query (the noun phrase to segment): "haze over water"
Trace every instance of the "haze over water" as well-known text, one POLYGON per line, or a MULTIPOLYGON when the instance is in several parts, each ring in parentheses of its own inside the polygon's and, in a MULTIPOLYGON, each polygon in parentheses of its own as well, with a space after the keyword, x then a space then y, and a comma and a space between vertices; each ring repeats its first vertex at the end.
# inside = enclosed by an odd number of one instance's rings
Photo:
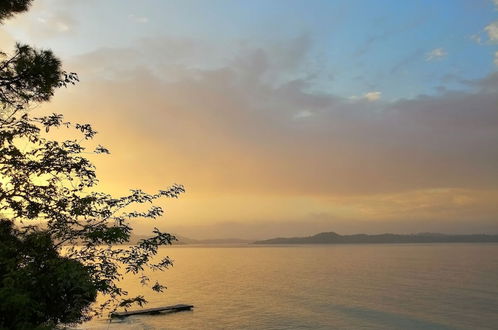
MULTIPOLYGON (((114 321, 110 324, 103 320, 95 320, 82 326, 87 329, 381 329, 496 329, 498 320, 498 244, 400 244, 257 246, 178 246, 162 249, 160 254, 172 256, 176 260, 174 268, 158 275, 167 283, 168 289, 164 293, 151 295, 149 307, 181 303, 193 304, 195 311, 153 316, 133 316, 121 321, 114 321)), ((142 288, 135 286, 136 293, 143 293, 142 288)))

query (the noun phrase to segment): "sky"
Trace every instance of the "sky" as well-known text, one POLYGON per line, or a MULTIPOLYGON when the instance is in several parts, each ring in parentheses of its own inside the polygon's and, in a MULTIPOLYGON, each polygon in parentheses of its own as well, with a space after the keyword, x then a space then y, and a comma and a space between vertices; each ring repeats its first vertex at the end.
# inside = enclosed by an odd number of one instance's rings
POLYGON ((9 51, 16 41, 55 51, 67 71, 77 72, 81 81, 78 85, 58 91, 52 101, 31 111, 63 113, 68 120, 91 123, 99 133, 95 141, 111 149, 111 155, 95 158, 102 191, 120 195, 134 187, 153 192, 175 183, 184 184, 187 191, 179 200, 164 200, 166 216, 152 223, 135 223, 137 229, 143 232, 154 226, 193 238, 237 237, 250 239, 308 235, 323 231, 345 233, 408 233, 434 231, 450 233, 498 233, 498 0, 407 1, 227 0, 130 1, 126 0, 35 0, 31 10, 4 23, 0 31, 0 49, 9 51))

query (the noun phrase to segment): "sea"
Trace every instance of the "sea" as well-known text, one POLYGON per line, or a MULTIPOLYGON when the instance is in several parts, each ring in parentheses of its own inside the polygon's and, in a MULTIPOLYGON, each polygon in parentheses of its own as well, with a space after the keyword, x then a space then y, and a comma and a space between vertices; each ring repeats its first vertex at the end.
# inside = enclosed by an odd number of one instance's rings
POLYGON ((155 293, 142 287, 134 278, 128 277, 124 281, 131 294, 145 294, 149 300, 148 308, 179 304, 193 304, 193 310, 167 314, 130 316, 122 320, 96 319, 80 325, 79 329, 378 329, 498 329, 498 243, 440 243, 436 244, 356 244, 334 245, 271 245, 175 246, 162 248, 159 253, 174 258, 174 266, 167 271, 149 274, 168 286, 164 293, 155 293))

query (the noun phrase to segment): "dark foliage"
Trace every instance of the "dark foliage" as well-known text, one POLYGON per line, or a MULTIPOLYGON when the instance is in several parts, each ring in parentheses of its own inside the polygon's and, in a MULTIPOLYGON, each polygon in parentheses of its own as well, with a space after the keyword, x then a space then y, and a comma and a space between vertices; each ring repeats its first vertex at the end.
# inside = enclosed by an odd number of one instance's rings
POLYGON ((97 294, 95 286, 86 266, 75 260, 60 256, 50 236, 47 232, 32 229, 22 232, 15 229, 11 221, 0 219, 0 328, 11 329, 28 329, 48 327, 62 323, 75 323, 84 320, 90 304, 94 302, 97 294))
POLYGON ((0 62, 0 101, 3 108, 23 109, 30 102, 38 102, 47 101, 53 95, 54 87, 66 86, 68 84, 73 84, 79 79, 75 73, 69 73, 62 71, 60 61, 48 50, 36 50, 26 45, 17 44, 14 55, 9 58, 5 59, 0 62))
POLYGON ((0 3, 0 23, 5 19, 10 17, 14 15, 15 14, 27 11, 32 2, 32 0, 1 0, 0 3))

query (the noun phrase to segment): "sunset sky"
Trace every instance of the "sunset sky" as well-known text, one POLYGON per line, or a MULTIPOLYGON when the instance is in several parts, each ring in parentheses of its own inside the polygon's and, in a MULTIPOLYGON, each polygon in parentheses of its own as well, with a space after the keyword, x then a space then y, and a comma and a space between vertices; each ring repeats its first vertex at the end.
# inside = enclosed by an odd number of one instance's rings
POLYGON ((193 238, 301 236, 329 230, 341 233, 419 232, 436 231, 450 233, 498 233, 498 0, 405 1, 231 0, 126 1, 122 0, 35 0, 31 10, 5 22, 0 33, 0 49, 11 49, 16 41, 51 50, 62 59, 65 70, 78 72, 80 84, 57 92, 52 101, 32 111, 63 113, 69 120, 92 123, 99 133, 95 142, 107 146, 112 154, 95 159, 103 191, 124 195, 128 188, 140 188, 152 192, 178 182, 185 185, 187 192, 178 200, 165 200, 166 216, 157 223, 137 225, 141 232, 154 226, 193 238))

